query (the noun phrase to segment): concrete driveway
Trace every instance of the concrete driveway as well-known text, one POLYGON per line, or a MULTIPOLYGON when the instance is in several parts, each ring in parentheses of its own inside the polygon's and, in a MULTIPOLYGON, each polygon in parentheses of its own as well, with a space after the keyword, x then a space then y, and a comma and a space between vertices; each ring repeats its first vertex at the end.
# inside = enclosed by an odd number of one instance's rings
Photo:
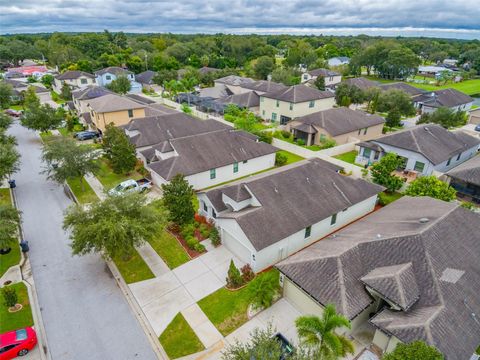
POLYGON ((72 257, 68 236, 62 229, 63 211, 72 204, 64 193, 62 186, 47 180, 44 175, 39 174, 42 168, 40 159, 41 145, 38 135, 16 124, 8 131, 18 139, 18 149, 21 154, 21 169, 14 177, 17 181, 16 193, 19 207, 23 214, 23 229, 30 246, 30 259, 39 302, 45 327, 48 346, 52 359, 70 360, 75 359, 82 360, 157 359, 143 331, 111 275, 104 261, 97 255, 78 257, 72 257))

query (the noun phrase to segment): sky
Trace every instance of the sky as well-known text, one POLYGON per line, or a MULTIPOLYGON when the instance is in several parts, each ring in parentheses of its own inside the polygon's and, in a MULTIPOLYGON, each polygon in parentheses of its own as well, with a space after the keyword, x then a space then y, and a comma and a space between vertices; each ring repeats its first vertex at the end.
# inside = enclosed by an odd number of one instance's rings
POLYGON ((0 0, 0 33, 30 33, 64 31, 68 32, 101 31, 105 29, 112 31, 138 32, 209 33, 250 33, 273 34, 283 33, 304 35, 309 34, 355 35, 360 34, 394 36, 422 36, 473 39, 480 39, 480 7, 477 0, 275 0, 209 0, 153 1, 129 0, 0 0))

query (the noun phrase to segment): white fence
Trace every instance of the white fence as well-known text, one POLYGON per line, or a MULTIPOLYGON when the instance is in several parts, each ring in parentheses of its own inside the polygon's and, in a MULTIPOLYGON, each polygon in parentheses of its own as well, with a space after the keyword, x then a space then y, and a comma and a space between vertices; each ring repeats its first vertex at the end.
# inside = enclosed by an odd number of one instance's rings
POLYGON ((330 148, 321 150, 316 153, 321 153, 322 155, 333 156, 339 155, 348 152, 355 150, 355 145, 361 141, 357 139, 356 140, 345 144, 340 145, 330 148))

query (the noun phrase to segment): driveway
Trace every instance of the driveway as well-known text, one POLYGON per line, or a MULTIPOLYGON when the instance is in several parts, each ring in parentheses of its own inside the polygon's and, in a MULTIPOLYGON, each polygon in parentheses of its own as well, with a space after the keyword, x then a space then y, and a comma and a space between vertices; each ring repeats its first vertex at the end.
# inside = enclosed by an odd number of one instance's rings
POLYGON ((17 137, 19 150, 22 156, 21 169, 14 177, 17 181, 16 193, 19 207, 23 214, 23 229, 30 246, 29 254, 50 353, 53 360, 90 359, 96 360, 143 359, 157 359, 144 333, 102 259, 96 255, 72 257, 68 236, 62 229, 63 212, 72 203, 63 192, 63 187, 46 179, 44 175, 39 174, 42 168, 40 159, 41 151, 40 139, 36 133, 14 124, 9 132, 17 137))

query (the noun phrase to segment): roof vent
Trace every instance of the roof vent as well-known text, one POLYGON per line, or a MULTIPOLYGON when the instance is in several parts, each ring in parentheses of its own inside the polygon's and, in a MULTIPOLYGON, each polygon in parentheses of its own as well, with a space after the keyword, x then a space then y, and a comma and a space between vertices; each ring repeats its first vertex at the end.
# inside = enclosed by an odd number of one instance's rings
POLYGON ((309 183, 310 183, 309 179, 310 178, 306 177, 306 181, 309 183))
POLYGON ((379 239, 382 238, 382 235, 378 233, 377 235, 376 233, 376 237, 379 239))
POLYGON ((425 218, 421 218, 420 217, 419 222, 423 224, 425 223, 428 223, 429 221, 429 219, 424 217, 425 218))
POLYGON ((275 186, 274 189, 275 193, 278 193, 278 190, 275 186))

